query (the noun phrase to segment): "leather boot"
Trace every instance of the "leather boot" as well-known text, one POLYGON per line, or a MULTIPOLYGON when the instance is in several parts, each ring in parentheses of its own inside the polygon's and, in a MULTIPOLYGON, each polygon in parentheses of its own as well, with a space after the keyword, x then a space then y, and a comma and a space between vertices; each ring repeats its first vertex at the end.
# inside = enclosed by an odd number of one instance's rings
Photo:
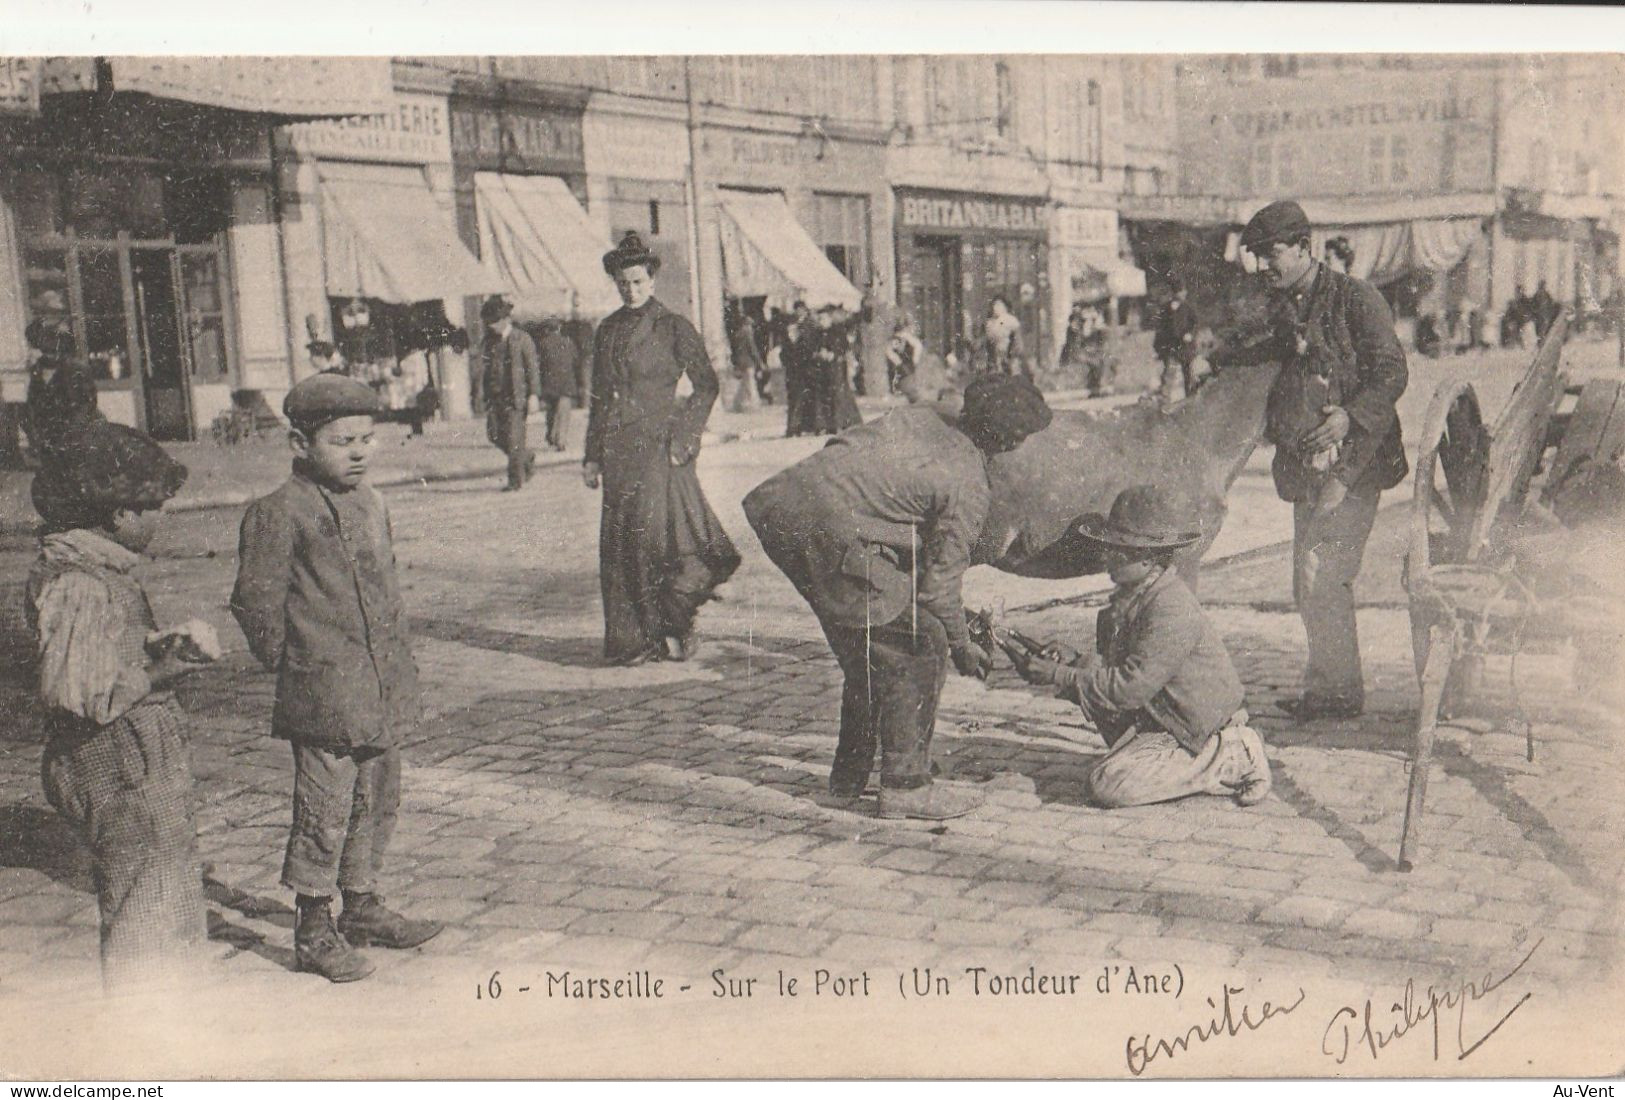
POLYGON ((334 923, 329 898, 308 899, 301 897, 298 902, 298 918, 295 932, 296 966, 299 971, 318 974, 335 983, 351 982, 365 978, 374 972, 375 965, 354 949, 341 938, 334 923))
POLYGON ((878 816, 885 819, 945 820, 962 816, 980 808, 986 800, 981 792, 958 785, 945 783, 931 783, 917 788, 891 788, 881 785, 878 816))
POLYGON ((337 925, 339 933, 357 947, 374 946, 396 949, 416 947, 438 935, 445 927, 441 921, 410 919, 387 908, 375 893, 352 893, 345 891, 344 908, 337 925))

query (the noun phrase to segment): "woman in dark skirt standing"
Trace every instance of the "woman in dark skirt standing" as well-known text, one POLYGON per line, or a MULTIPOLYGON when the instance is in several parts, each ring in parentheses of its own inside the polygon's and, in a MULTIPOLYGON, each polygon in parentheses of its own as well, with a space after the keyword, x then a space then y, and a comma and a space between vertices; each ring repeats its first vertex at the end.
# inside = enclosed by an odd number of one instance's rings
POLYGON ((583 478, 587 488, 603 488, 599 564, 606 630, 605 657, 613 663, 631 665, 651 659, 685 660, 694 653, 693 623, 698 609, 735 570, 741 559, 700 489, 694 465, 707 419, 720 385, 694 326, 651 295, 659 261, 633 232, 602 260, 625 305, 603 321, 596 334, 583 478), (685 398, 676 397, 678 382, 686 375, 694 392, 685 398))

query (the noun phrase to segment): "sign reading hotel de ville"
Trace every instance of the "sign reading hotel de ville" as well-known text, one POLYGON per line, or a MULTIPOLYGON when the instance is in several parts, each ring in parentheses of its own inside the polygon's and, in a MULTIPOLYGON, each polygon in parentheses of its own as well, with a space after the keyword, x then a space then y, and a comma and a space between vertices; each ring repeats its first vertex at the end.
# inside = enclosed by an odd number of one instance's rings
POLYGON ((444 96, 398 92, 391 110, 383 114, 299 124, 287 128, 292 148, 301 153, 337 160, 378 161, 420 164, 447 163, 451 161, 451 133, 447 101, 444 96))
POLYGON ((899 220, 903 227, 917 229, 1005 231, 1042 234, 1048 230, 1047 204, 1043 201, 946 193, 899 191, 898 200, 899 220))

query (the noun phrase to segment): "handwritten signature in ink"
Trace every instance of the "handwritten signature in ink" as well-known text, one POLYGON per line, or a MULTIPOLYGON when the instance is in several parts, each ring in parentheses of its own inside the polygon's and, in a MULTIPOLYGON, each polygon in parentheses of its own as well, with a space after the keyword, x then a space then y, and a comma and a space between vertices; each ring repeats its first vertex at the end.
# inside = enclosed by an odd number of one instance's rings
POLYGON ((1245 990, 1225 984, 1217 1002, 1213 997, 1206 998, 1207 1005, 1216 1011, 1210 1021, 1193 1025, 1183 1033, 1170 1038, 1162 1038, 1149 1035, 1128 1037, 1125 1051, 1129 1072, 1137 1077, 1158 1057, 1171 1057, 1178 1051, 1188 1052, 1193 1044, 1203 1043, 1220 1036, 1235 1037, 1245 1032, 1255 1031, 1273 1017, 1290 1014, 1302 1004, 1306 995, 1302 987, 1298 991, 1296 1000, 1290 1004, 1276 1005, 1268 1001, 1261 1002, 1256 1019, 1250 1006, 1243 1004, 1238 1012, 1230 999, 1245 990))
POLYGON ((1419 995, 1414 978, 1407 980, 1401 996, 1392 1002, 1385 1017, 1368 998, 1361 1009, 1345 1005, 1337 1010, 1323 1033, 1322 1053, 1343 1065, 1355 1050, 1366 1048, 1373 1059, 1425 1021, 1431 1021, 1434 1060, 1440 1058, 1442 1009, 1456 1015, 1456 1057, 1459 1062, 1471 1056, 1534 995, 1526 992, 1474 1041, 1468 1039, 1469 1006, 1499 989, 1520 972, 1544 941, 1539 939, 1513 968, 1499 977, 1487 974, 1482 982, 1469 981, 1451 989, 1439 990, 1430 985, 1419 995))

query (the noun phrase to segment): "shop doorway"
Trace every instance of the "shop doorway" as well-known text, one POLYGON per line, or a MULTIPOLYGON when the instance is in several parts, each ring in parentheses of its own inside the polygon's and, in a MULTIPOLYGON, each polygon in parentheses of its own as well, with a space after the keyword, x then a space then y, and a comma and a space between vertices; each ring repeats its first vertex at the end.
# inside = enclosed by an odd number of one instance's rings
POLYGON ((131 247, 129 251, 130 292, 144 412, 148 434, 160 440, 183 440, 191 438, 191 425, 188 356, 181 323, 183 297, 179 283, 177 256, 173 247, 131 247))
POLYGON ((913 240, 912 302, 910 306, 920 337, 928 349, 944 357, 959 350, 959 325, 961 309, 961 289, 958 239, 930 236, 915 236, 913 240))

